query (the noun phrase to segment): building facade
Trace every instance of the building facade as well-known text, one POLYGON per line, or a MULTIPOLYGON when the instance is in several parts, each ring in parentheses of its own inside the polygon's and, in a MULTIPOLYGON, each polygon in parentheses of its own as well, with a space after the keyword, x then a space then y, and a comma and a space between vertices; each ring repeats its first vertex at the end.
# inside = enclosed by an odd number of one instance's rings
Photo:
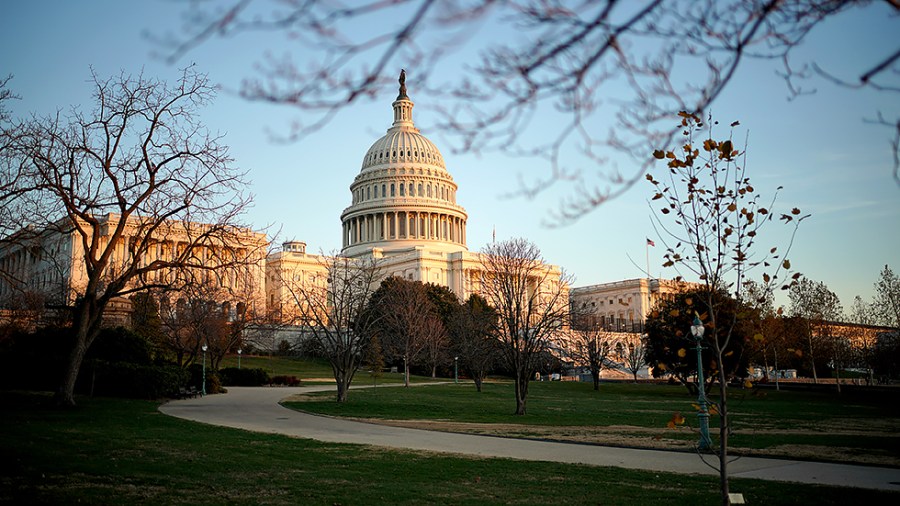
MULTIPOLYGON (((139 285, 173 286, 185 281, 184 277, 189 276, 192 282, 213 284, 217 290, 240 294, 241 302, 255 311, 265 311, 265 264, 268 241, 265 234, 245 229, 231 228, 223 234, 208 234, 211 225, 175 221, 165 222, 151 232, 136 219, 132 219, 124 226, 124 234, 112 245, 110 261, 106 271, 112 276, 132 266, 146 267, 156 262, 164 267, 149 269, 145 276, 133 278, 129 289, 139 285), (203 269, 167 268, 166 264, 183 265, 186 252, 191 256, 187 264, 202 265, 203 269), (135 255, 137 244, 143 242, 148 244, 144 253, 135 255)), ((88 279, 85 258, 85 245, 95 244, 99 251, 107 250, 120 218, 117 214, 97 216, 99 240, 94 241, 93 228, 86 223, 74 226, 64 218, 48 229, 40 231, 23 230, 4 240, 0 247, 0 272, 5 273, 0 280, 0 303, 5 307, 16 307, 18 301, 28 297, 38 297, 48 305, 69 306, 86 290, 88 279), (86 231, 89 235, 83 239, 78 231, 86 231)), ((117 323, 125 323, 129 306, 126 301, 113 299, 110 313, 116 313, 117 323)))
POLYGON ((615 332, 643 332, 643 324, 654 305, 660 300, 695 285, 688 283, 662 279, 639 278, 574 288, 570 291, 570 299, 574 313, 585 314, 585 325, 594 328, 599 328, 615 332))

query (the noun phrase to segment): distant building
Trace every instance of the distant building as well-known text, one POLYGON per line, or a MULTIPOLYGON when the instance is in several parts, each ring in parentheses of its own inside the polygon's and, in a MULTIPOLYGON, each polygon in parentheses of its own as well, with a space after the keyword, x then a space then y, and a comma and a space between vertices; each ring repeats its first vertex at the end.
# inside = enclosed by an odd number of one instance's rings
MULTIPOLYGON (((70 306, 87 287, 87 277, 84 258, 84 242, 73 226, 65 226, 67 222, 65 217, 50 228, 41 231, 21 230, 0 244, 0 270, 4 275, 0 280, 0 306, 14 308, 23 297, 39 297, 48 305, 70 306)), ((238 266, 214 273, 207 270, 199 270, 191 275, 197 279, 213 282, 218 286, 243 295, 245 305, 264 312, 264 274, 267 239, 265 234, 243 229, 233 229, 228 244, 214 238, 203 241, 202 246, 194 246, 192 254, 198 262, 208 266, 224 265, 232 258, 248 259, 238 266)), ((210 226, 205 224, 189 223, 174 220, 166 223, 155 232, 148 254, 143 257, 144 266, 155 261, 170 261, 185 251, 188 244, 197 244, 196 237, 210 226)), ((134 241, 145 236, 145 232, 140 230, 139 221, 135 218, 126 227, 125 234, 115 246, 108 270, 112 273, 132 264, 134 241)), ((147 278, 141 280, 135 279, 134 283, 157 284, 171 283, 185 272, 165 268, 148 272, 147 278)), ((112 300, 106 317, 109 324, 126 324, 130 304, 125 300, 112 300)), ((108 214, 98 217, 102 247, 106 244, 119 221, 119 215, 108 214)), ((91 230, 86 225, 82 230, 91 230)))
POLYGON ((650 311, 658 301, 697 285, 678 281, 659 279, 638 278, 620 281, 573 288, 570 293, 570 301, 575 312, 587 313, 584 324, 592 328, 600 328, 615 332, 643 332, 643 326, 650 311))

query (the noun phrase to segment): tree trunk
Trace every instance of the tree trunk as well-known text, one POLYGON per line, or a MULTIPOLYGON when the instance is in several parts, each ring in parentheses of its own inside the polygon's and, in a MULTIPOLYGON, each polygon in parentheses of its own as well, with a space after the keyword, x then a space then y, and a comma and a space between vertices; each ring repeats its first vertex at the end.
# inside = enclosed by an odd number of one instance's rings
POLYGON ((528 384, 529 379, 527 375, 523 374, 518 374, 516 378, 516 415, 526 415, 526 404, 528 384))
POLYGON ((808 344, 810 352, 810 360, 813 374, 814 384, 818 384, 818 382, 814 352, 811 327, 808 322, 808 344))
POLYGON ((405 387, 409 387, 410 374, 408 362, 404 360, 404 385, 405 387))
POLYGON ((484 378, 477 375, 473 375, 473 380, 474 380, 477 392, 482 392, 482 387, 483 379, 484 378))
MULTIPOLYGON (((720 367, 718 375, 719 381, 720 400, 719 407, 720 431, 719 466, 721 499, 723 506, 727 506, 730 504, 729 495, 728 460, 729 428, 729 422, 727 406, 727 382, 724 367, 720 367)), ((719 362, 721 365, 721 353, 719 353, 719 362)))
POLYGON ((99 332, 99 319, 104 307, 97 300, 83 300, 76 305, 75 318, 75 340, 66 368, 55 396, 55 403, 60 406, 69 407, 75 406, 74 391, 80 369, 85 355, 92 342, 99 332))
POLYGON ((432 366, 431 377, 432 379, 436 379, 436 365, 434 365, 432 366))
POLYGON ((779 372, 778 363, 777 350, 774 350, 774 363, 775 377, 776 391, 780 391, 779 372))
POLYGON ((336 401, 340 403, 346 402, 348 397, 349 383, 347 379, 347 375, 343 373, 339 373, 334 376, 336 376, 337 390, 337 394, 336 401))
POLYGON ((592 368, 591 372, 593 384, 593 390, 595 391, 599 391, 600 381, 600 373, 599 369, 596 369, 592 368))

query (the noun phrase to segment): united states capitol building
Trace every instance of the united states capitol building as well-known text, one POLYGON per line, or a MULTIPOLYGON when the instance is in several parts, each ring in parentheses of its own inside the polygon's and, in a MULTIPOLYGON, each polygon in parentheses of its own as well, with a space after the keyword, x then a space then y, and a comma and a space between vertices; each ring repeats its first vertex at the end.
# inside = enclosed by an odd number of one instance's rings
MULTIPOLYGON (((351 203, 342 213, 342 256, 358 260, 377 260, 383 277, 393 276, 446 286, 462 300, 477 292, 484 265, 478 252, 469 252, 466 241, 467 212, 456 200, 458 189, 439 149, 415 127, 413 116, 414 104, 406 92, 405 75, 401 74, 400 92, 392 104, 393 120, 385 135, 373 143, 363 157, 361 169, 350 185, 351 203)), ((573 306, 585 308, 592 313, 593 324, 618 332, 640 332, 645 317, 659 296, 678 290, 674 282, 652 279, 634 279, 624 281, 567 289, 573 306)), ((266 299, 270 308, 292 305, 291 289, 298 283, 311 283, 326 276, 326 260, 321 256, 307 253, 307 244, 297 241, 284 242, 281 250, 269 256, 266 265, 266 299)), ((549 282, 560 282, 561 268, 555 265, 547 265, 549 282)))
MULTIPOLYGON (((413 118, 414 104, 406 92, 405 74, 401 74, 399 94, 392 104, 392 122, 384 136, 374 142, 363 156, 360 170, 350 185, 351 201, 341 214, 341 256, 351 260, 377 262, 381 279, 391 276, 446 286, 462 300, 478 292, 484 269, 480 253, 469 251, 466 240, 467 212, 457 201, 457 186, 439 149, 416 128, 413 118)), ((237 285, 229 287, 243 294, 246 304, 257 311, 279 313, 296 303, 292 295, 297 286, 326 283, 328 258, 308 253, 306 243, 288 240, 277 252, 254 259, 247 275, 230 277, 237 285)), ((77 244, 73 237, 60 237, 45 233, 45 247, 4 244, 0 247, 0 267, 15 270, 16 276, 0 278, 0 293, 8 298, 27 291, 65 290, 60 293, 46 293, 47 299, 72 299, 73 288, 80 283, 77 244), (48 277, 48 265, 66 265, 70 268, 57 269, 48 277), (68 249, 52 247, 58 243, 74 246, 68 249), (10 285, 13 277, 20 286, 10 285)), ((573 307, 587 308, 594 316, 593 324, 616 332, 640 332, 646 314, 659 297, 677 290, 675 283, 652 279, 634 279, 582 287, 565 287, 573 307)), ((542 282, 561 283, 561 268, 548 264, 542 282)), ((246 230, 246 242, 256 244, 254 251, 264 251, 265 236, 246 230)), ((159 258, 177 250, 177 243, 161 241, 159 258)), ((119 249, 127 253, 128 236, 119 249)))

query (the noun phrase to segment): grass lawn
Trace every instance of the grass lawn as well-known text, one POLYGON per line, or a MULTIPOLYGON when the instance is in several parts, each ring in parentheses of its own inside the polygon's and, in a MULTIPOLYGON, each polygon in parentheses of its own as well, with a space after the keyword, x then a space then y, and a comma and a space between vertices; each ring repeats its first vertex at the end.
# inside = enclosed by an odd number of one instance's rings
MULTIPOLYGON (((508 383, 488 383, 479 395, 471 383, 413 388, 355 391, 344 405, 335 403, 330 396, 311 395, 285 405, 304 411, 357 418, 407 421, 396 424, 454 431, 567 440, 657 448, 689 448, 697 440, 694 398, 688 395, 684 387, 652 384, 606 383, 595 393, 589 383, 563 382, 535 382, 530 385, 527 416, 515 416, 513 386, 508 383), (684 414, 687 424, 674 430, 665 428, 675 411, 684 414)), ((730 400, 733 434, 729 445, 744 454, 785 456, 804 459, 853 462, 900 466, 900 391, 889 397, 858 392, 833 393, 786 391, 752 391, 732 389, 730 400)), ((717 418, 710 420, 717 440, 717 418)))
MULTIPOLYGON (((544 504, 563 503, 619 505, 660 504, 718 505, 716 478, 630 471, 574 465, 556 465, 499 459, 464 458, 351 445, 331 444, 204 425, 169 417, 157 411, 157 402, 79 397, 79 408, 62 411, 48 406, 49 395, 0 392, 0 455, 0 503, 11 504, 307 504, 347 505, 356 504, 544 504)), ((809 504, 812 497, 817 505, 869 504, 896 504, 900 494, 886 492, 732 479, 732 491, 743 493, 749 504, 809 504)))
MULTIPOLYGON (((332 368, 325 359, 302 357, 255 355, 242 355, 241 360, 241 368, 260 368, 264 370, 271 376, 297 376, 305 385, 317 384, 334 383, 332 368)), ((403 374, 385 372, 377 380, 378 384, 385 383, 403 383, 403 374)), ((354 376, 353 385, 371 385, 373 380, 367 370, 362 369, 354 376)), ((238 367, 238 355, 228 355, 222 360, 221 367, 238 367)), ((411 376, 410 382, 417 383, 435 381, 430 378, 418 376, 411 376)))

